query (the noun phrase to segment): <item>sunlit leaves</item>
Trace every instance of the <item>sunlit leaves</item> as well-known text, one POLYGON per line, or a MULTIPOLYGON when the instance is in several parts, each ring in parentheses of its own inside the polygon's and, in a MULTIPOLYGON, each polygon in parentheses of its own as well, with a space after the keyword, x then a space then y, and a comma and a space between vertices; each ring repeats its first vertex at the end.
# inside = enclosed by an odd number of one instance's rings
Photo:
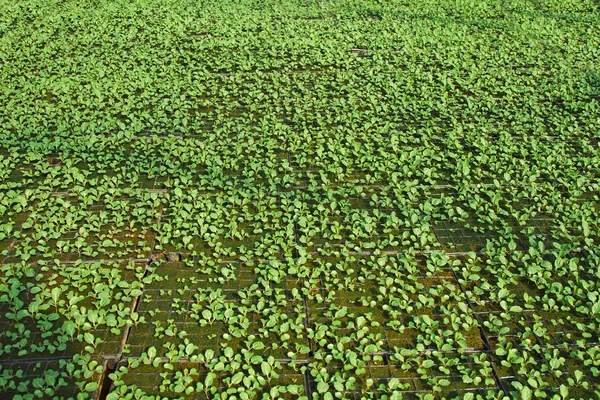
POLYGON ((50 368, 44 377, 23 378, 22 367, 1 370, 0 387, 50 396, 72 376, 81 395, 93 392, 101 364, 90 357, 122 356, 111 398, 143 395, 258 398, 299 397, 315 393, 324 398, 384 396, 394 399, 417 386, 424 398, 443 397, 458 385, 464 398, 498 394, 497 375, 511 397, 582 396, 597 389, 599 292, 597 283, 599 211, 598 100, 596 5, 592 1, 482 2, 283 2, 268 5, 253 1, 204 3, 184 1, 99 4, 4 1, 0 19, 0 44, 3 56, 0 102, 0 307, 4 323, 0 332, 0 358, 75 357, 81 362, 50 368), (135 388, 135 370, 158 376, 155 387, 135 388))

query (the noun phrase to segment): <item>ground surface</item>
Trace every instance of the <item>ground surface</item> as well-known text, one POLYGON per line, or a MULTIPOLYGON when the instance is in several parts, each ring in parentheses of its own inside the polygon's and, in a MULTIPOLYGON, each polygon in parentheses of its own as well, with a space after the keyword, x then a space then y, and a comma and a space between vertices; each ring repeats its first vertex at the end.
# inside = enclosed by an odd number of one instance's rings
POLYGON ((600 6, 597 1, 214 1, 0 1, 0 397, 142 398, 142 394, 191 398, 379 398, 597 398, 600 390, 600 246, 600 102, 600 6))

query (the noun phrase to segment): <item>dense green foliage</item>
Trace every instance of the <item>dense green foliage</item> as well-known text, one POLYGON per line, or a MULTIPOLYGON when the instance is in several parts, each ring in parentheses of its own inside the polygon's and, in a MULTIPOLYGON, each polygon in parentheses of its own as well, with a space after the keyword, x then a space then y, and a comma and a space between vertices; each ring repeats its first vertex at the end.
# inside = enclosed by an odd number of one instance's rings
POLYGON ((597 398, 600 394, 600 5, 596 0, 236 1, 143 0, 117 1, 0 0, 0 398, 94 398, 113 381, 108 398, 306 399, 597 398))

